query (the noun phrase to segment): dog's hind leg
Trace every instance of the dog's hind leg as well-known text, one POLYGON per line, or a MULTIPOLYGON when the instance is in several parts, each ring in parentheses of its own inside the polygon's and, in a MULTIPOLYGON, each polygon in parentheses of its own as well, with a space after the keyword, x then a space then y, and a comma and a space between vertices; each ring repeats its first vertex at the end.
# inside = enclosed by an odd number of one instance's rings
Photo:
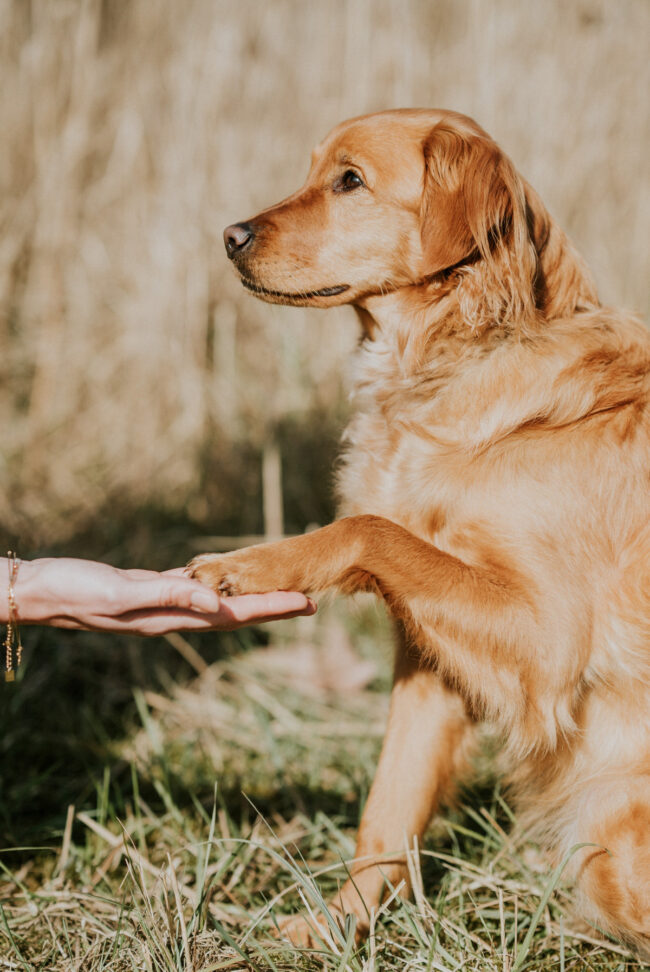
POLYGON ((581 849, 578 887, 582 895, 583 912, 603 929, 635 946, 646 959, 650 958, 650 777, 647 761, 643 772, 596 785, 585 800, 577 835, 580 840, 598 845, 581 849))

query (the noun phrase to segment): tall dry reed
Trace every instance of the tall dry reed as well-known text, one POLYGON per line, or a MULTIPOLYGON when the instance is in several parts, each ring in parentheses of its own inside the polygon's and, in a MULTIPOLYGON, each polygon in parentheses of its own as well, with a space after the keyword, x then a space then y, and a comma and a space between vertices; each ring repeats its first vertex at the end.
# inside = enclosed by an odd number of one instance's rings
POLYGON ((247 216, 296 188, 307 170, 310 147, 343 117, 394 105, 446 106, 472 114, 500 141, 572 235, 596 271, 604 298, 648 312, 650 267, 646 237, 650 200, 647 176, 650 4, 643 0, 520 3, 516 0, 337 0, 322 3, 206 0, 0 0, 0 391, 3 419, 0 441, 0 525, 47 542, 67 537, 115 497, 181 508, 199 491, 199 456, 249 437, 260 444, 281 418, 339 400, 345 388, 344 361, 356 338, 351 312, 323 313, 262 305, 241 292, 227 268, 220 237, 224 224, 247 216))

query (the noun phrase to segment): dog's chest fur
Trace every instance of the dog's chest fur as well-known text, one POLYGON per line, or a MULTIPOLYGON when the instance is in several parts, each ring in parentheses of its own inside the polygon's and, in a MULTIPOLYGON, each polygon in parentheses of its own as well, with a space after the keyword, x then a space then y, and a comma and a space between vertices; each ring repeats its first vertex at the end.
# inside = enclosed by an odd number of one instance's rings
MULTIPOLYGON (((380 337, 360 350, 353 400, 356 410, 344 437, 344 456, 338 479, 341 514, 371 513, 385 517, 470 564, 507 564, 535 594, 537 612, 543 617, 549 644, 539 646, 558 675, 555 690, 549 684, 551 715, 572 742, 567 751, 566 786, 575 784, 576 758, 591 768, 599 761, 635 759, 612 730, 621 716, 602 684, 627 684, 626 662, 641 646, 623 632, 616 592, 621 582, 618 565, 628 538, 644 529, 643 522, 633 523, 627 509, 638 511, 638 491, 644 488, 643 439, 627 430, 632 410, 624 405, 630 390, 620 385, 621 408, 599 410, 600 385, 583 376, 579 387, 572 383, 572 365, 592 352, 598 336, 586 330, 578 341, 552 340, 534 349, 504 347, 483 367, 481 355, 467 356, 453 369, 443 357, 418 373, 406 373, 392 341, 380 337), (577 756, 574 717, 599 745, 577 756), (571 616, 564 610, 565 598, 575 605, 571 616), (575 470, 588 470, 588 477, 577 475, 575 470), (610 507, 604 523, 601 510, 610 507), (571 566, 583 564, 579 575, 571 566)), ((636 351, 635 335, 618 337, 620 359, 636 351)), ((560 770, 554 789, 558 800, 566 799, 560 770)), ((617 399, 612 381, 601 386, 617 399)), ((647 420, 637 420, 640 432, 647 420)))
MULTIPOLYGON (((337 483, 341 514, 368 513, 384 516, 445 550, 476 562, 484 545, 513 547, 513 554, 525 562, 535 545, 556 542, 564 548, 583 533, 592 539, 604 536, 603 523, 591 523, 592 510, 601 508, 604 489, 620 510, 627 492, 638 495, 643 471, 627 452, 645 453, 634 446, 634 428, 645 423, 627 403, 641 394, 643 355, 647 361, 647 337, 618 325, 601 331, 587 317, 583 329, 565 335, 560 325, 534 343, 505 342, 489 350, 467 344, 460 350, 434 346, 424 366, 408 365, 391 332, 361 346, 356 365, 356 382, 352 398, 355 412, 343 438, 344 452, 337 483), (582 366, 586 359, 612 359, 618 363, 605 377, 582 366), (575 466, 581 459, 590 476, 577 479, 575 466)), ((605 528, 615 529, 620 518, 617 514, 605 528)))
MULTIPOLYGON (((481 556, 474 538, 481 532, 483 543, 500 541, 520 533, 519 507, 512 493, 525 494, 528 473, 513 460, 514 444, 503 445, 510 427, 522 420, 509 406, 508 398, 486 397, 480 353, 466 355, 459 361, 451 360, 443 351, 418 372, 407 368, 390 336, 377 338, 361 349, 357 363, 357 379, 352 402, 357 408, 343 438, 344 452, 337 482, 341 514, 372 513, 393 520, 421 538, 475 562, 481 556)), ((504 373, 510 369, 502 353, 504 373)))

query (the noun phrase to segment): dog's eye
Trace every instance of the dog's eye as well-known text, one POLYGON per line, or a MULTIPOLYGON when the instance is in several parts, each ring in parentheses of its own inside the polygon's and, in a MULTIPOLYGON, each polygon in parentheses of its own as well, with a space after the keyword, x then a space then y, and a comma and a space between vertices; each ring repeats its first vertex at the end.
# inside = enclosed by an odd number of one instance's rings
POLYGON ((342 192, 348 192, 363 186, 365 185, 358 173, 353 170, 346 170, 339 179, 335 182, 334 187, 335 191, 342 192))

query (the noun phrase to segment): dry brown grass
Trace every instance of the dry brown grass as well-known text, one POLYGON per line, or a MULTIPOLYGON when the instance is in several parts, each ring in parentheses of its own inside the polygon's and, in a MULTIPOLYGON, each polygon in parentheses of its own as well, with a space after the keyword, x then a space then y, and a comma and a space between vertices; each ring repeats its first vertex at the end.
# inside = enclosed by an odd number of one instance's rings
POLYGON ((505 146, 591 261, 606 298, 646 312, 649 302, 647 228, 650 194, 645 168, 650 146, 648 118, 650 7, 646 0, 518 3, 514 0, 333 0, 327 3, 182 0, 2 0, 0 7, 0 350, 3 421, 0 521, 6 530, 50 541, 67 537, 114 496, 181 507, 198 494, 200 451, 243 439, 263 440, 280 417, 340 401, 344 384, 341 364, 356 338, 352 314, 267 307, 240 292, 225 263, 220 228, 295 189, 306 171, 310 148, 336 121, 356 113, 399 105, 442 105, 474 115, 505 146))

